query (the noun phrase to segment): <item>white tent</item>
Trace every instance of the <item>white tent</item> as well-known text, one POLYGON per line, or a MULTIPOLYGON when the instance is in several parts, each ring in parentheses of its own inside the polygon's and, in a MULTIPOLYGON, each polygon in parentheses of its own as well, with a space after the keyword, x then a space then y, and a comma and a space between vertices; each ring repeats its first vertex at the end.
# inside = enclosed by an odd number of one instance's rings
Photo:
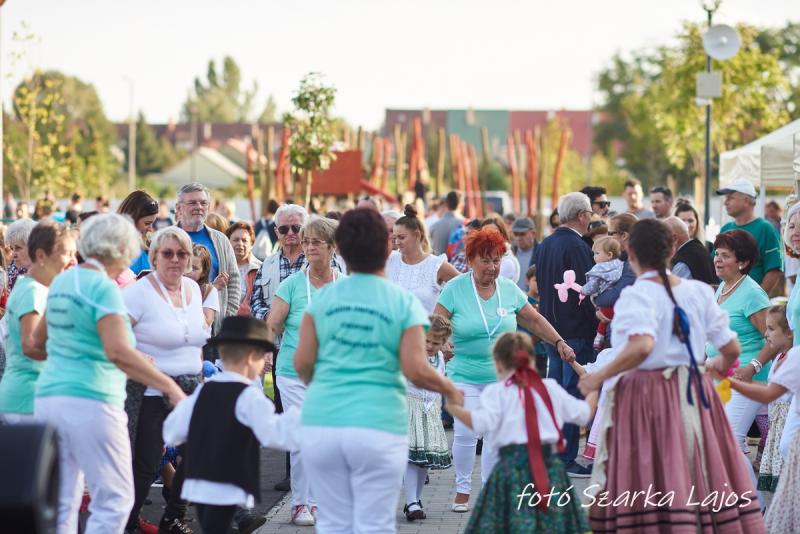
POLYGON ((206 147, 199 147, 194 153, 187 156, 171 168, 164 172, 160 179, 164 182, 178 186, 191 182, 193 177, 210 188, 223 188, 246 179, 245 170, 224 156, 216 150, 206 147))
POLYGON ((795 179, 793 172, 793 160, 800 155, 800 146, 795 149, 795 135, 800 133, 800 120, 797 120, 761 138, 734 150, 725 152, 720 155, 719 177, 721 186, 741 178, 745 178, 751 181, 756 187, 761 187, 763 196, 765 188, 760 186, 773 187, 793 187, 795 179))

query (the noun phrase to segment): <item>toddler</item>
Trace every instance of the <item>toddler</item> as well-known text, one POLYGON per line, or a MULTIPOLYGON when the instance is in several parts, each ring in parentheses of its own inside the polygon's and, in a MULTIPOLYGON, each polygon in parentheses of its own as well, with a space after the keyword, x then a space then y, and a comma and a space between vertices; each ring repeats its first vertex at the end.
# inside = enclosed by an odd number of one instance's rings
MULTIPOLYGON (((593 298, 602 293, 620 279, 623 269, 623 263, 619 258, 622 252, 622 248, 619 242, 612 237, 604 237, 595 241, 592 248, 595 265, 591 270, 586 273, 586 281, 581 290, 582 294, 593 298)), ((604 348, 608 322, 601 321, 597 328, 597 332, 593 345, 594 349, 598 351, 604 348)), ((613 307, 601 307, 600 312, 610 321, 613 317, 613 307)))
POLYGON ((517 332, 508 332, 499 337, 493 348, 493 355, 499 380, 484 389, 480 397, 480 408, 468 412, 462 405, 446 404, 450 412, 477 433, 488 435, 494 449, 499 451, 499 460, 481 491, 478 501, 466 528, 465 533, 494 533, 525 532, 569 533, 589 531, 587 520, 562 463, 556 453, 564 451, 564 440, 561 429, 565 423, 584 425, 588 423, 596 406, 597 392, 590 394, 585 401, 573 397, 553 379, 541 379, 532 365, 533 348, 530 336, 517 332))

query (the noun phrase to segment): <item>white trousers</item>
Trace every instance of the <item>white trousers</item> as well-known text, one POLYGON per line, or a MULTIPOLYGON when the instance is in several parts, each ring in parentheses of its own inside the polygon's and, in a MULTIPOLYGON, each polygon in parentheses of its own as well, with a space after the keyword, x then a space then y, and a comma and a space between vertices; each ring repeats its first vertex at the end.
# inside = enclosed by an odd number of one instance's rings
MULTIPOLYGON (((456 493, 471 494, 471 481, 476 452, 476 448, 478 437, 471 429, 455 418, 454 425, 453 458, 456 474, 456 493)), ((472 410, 480 406, 480 394, 488 384, 475 384, 455 383, 456 388, 464 392, 464 407, 468 410, 472 410)), ((481 480, 485 484, 497 460, 497 452, 492 449, 489 444, 489 434, 483 436, 483 445, 481 457, 481 480)))
MULTIPOLYGON (((311 506, 315 506, 316 502, 313 497, 310 486, 310 482, 302 465, 301 458, 301 452, 290 452, 290 474, 292 498, 292 506, 304 505, 311 506)), ((291 407, 297 407, 300 411, 305 397, 307 387, 301 380, 280 376, 276 377, 277 386, 280 392, 281 400, 285 410, 291 407)))
POLYGON ((75 397, 54 397, 35 398, 35 414, 38 419, 48 423, 56 428, 60 459, 60 484, 58 514, 58 534, 74 534, 78 529, 78 513, 84 489, 84 475, 91 497, 89 508, 91 514, 86 526, 85 534, 121 534, 124 530, 134 499, 131 452, 126 413, 121 409, 99 401, 75 397))
POLYGON ((367 428, 303 426, 300 430, 302 462, 308 476, 314 480, 314 491, 319 507, 316 529, 317 534, 352 533, 356 534, 379 533, 394 533, 396 529, 396 508, 408 457, 408 443, 407 436, 367 428))
POLYGON ((735 391, 732 391, 731 398, 729 402, 725 404, 725 411, 730 425, 736 441, 742 451, 746 454, 748 453, 748 448, 746 444, 746 436, 756 417, 763 404, 750 399, 735 391))

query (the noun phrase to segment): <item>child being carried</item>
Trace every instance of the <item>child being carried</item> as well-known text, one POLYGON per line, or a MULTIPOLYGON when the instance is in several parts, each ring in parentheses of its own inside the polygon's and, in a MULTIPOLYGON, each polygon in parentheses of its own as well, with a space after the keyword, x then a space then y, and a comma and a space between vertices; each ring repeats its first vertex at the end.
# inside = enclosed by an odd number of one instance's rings
MULTIPOLYGON (((595 265, 591 270, 586 273, 586 282, 581 289, 581 293, 594 299, 618 281, 621 277, 624 265, 619 258, 622 252, 622 248, 619 242, 612 237, 605 237, 595 241, 592 248, 595 265)), ((594 349, 598 351, 604 348, 608 322, 601 321, 598 326, 593 345, 594 349)), ((600 307, 600 312, 610 321, 613 317, 613 307, 600 307)))

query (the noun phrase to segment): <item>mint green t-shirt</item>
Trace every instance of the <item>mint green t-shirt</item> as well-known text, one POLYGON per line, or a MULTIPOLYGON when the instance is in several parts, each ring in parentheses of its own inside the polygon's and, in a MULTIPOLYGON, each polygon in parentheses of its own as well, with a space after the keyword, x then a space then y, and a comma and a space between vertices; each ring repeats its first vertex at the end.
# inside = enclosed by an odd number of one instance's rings
MULTIPOLYGON (((750 322, 750 316, 770 306, 770 302, 768 296, 756 281, 747 276, 728 298, 719 306, 728 313, 730 327, 737 335, 741 350, 739 358, 740 366, 748 365, 750 361, 756 357, 763 347, 765 342, 763 334, 750 322)), ((771 361, 763 366, 762 370, 753 376, 755 381, 767 382, 771 361)), ((724 281, 718 288, 715 294, 715 298, 719 297, 720 292, 725 289, 724 281)), ((709 346, 708 356, 716 356, 719 352, 709 346)))
POLYGON ((453 332, 454 357, 448 364, 447 369, 448 375, 454 382, 472 384, 487 384, 497 381, 496 371, 491 352, 493 344, 502 333, 516 331, 517 327, 516 313, 528 303, 527 297, 514 282, 503 277, 497 279, 497 289, 489 300, 480 299, 490 333, 494 330, 490 339, 480 313, 476 299, 471 274, 465 273, 447 282, 437 302, 450 312, 453 332), (498 313, 501 303, 506 315, 501 318, 498 313))
MULTIPOLYGON (((309 302, 309 290, 312 301, 319 289, 310 284, 307 285, 307 274, 302 270, 291 275, 282 282, 275 295, 289 305, 289 312, 284 323, 284 332, 281 340, 281 344, 275 371, 277 376, 297 379, 298 376, 294 366, 294 358, 299 338, 299 331, 302 319, 309 302)), ((335 282, 343 276, 339 273, 335 273, 335 282)))
POLYGON ((412 294, 382 277, 357 273, 320 289, 305 312, 313 318, 318 340, 318 351, 311 382, 308 387, 303 405, 301 423, 307 426, 361 427, 405 435, 408 429, 406 397, 406 382, 401 371, 399 350, 402 333, 413 326, 429 326, 428 318, 418 299, 412 294))
POLYGON ((32 414, 35 385, 44 362, 34 360, 26 356, 22 349, 21 320, 26 314, 35 313, 40 316, 44 315, 48 292, 47 287, 26 276, 18 279, 8 300, 6 315, 8 334, 6 342, 6 370, 0 385, 0 412, 22 414, 32 414))
POLYGON ((759 256, 758 260, 753 266, 748 275, 757 283, 761 284, 765 275, 768 271, 777 269, 783 271, 783 261, 781 253, 781 238, 773 225, 761 218, 757 218, 750 222, 741 226, 737 225, 734 221, 728 223, 723 226, 720 231, 721 233, 732 230, 737 229, 745 230, 752 235, 758 244, 759 256))
POLYGON ((787 306, 787 318, 789 326, 793 332, 793 345, 796 346, 800 345, 800 284, 795 284, 788 300, 787 306))
POLYGON ((57 276, 52 282, 47 302, 47 322, 48 332, 47 349, 48 357, 38 380, 36 397, 59 396, 81 397, 101 401, 122 409, 124 405, 126 376, 106 355, 97 327, 98 321, 107 315, 118 314, 123 316, 130 345, 135 347, 135 340, 121 292, 114 282, 105 273, 77 266, 57 276))

